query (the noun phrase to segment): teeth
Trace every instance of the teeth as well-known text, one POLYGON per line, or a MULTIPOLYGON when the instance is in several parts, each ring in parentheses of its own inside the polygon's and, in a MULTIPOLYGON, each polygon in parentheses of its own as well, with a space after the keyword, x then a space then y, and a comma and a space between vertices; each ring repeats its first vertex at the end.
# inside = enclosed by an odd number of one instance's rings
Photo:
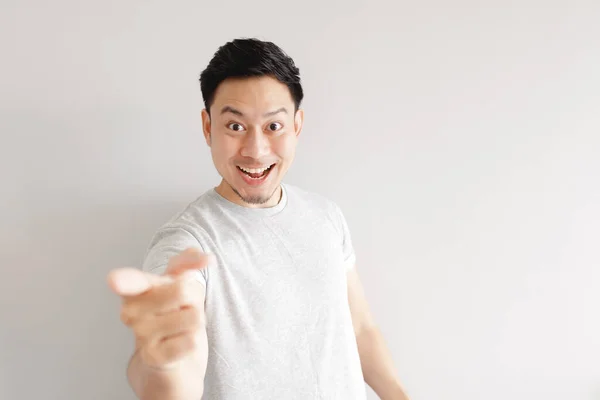
POLYGON ((269 166, 264 168, 256 169, 250 169, 239 166, 239 168, 245 172, 257 174, 260 173, 262 173, 271 167, 269 166))

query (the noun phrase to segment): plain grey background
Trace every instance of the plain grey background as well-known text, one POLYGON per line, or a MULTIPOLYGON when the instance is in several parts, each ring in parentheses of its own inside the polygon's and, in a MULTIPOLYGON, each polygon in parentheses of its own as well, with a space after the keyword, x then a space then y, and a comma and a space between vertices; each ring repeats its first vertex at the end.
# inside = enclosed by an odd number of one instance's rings
POLYGON ((401 378, 413 399, 482 400, 600 400, 600 1, 325 1, 317 2, 83 1, 3 1, 0 22, 0 105, 1 159, 0 399, 133 399, 124 375, 134 340, 119 320, 119 300, 109 292, 105 277, 111 268, 127 265, 139 266, 151 234, 170 216, 219 181, 200 131, 202 101, 197 78, 218 46, 240 35, 272 40, 292 56, 300 68, 305 90, 306 123, 288 182, 329 196, 343 208, 353 235, 360 271, 373 312, 386 338, 401 378))

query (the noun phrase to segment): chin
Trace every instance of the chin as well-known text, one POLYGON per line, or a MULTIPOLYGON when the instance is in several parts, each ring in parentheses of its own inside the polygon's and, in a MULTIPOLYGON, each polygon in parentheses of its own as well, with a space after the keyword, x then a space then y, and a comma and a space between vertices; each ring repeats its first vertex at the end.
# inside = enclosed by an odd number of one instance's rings
POLYGON ((243 196, 245 197, 240 196, 240 197, 245 203, 255 205, 261 205, 267 203, 270 199, 270 197, 264 196, 251 196, 253 197, 247 196, 243 196))
POLYGON ((274 195, 276 191, 280 184, 277 184, 272 187, 266 188, 261 188, 258 190, 244 190, 242 191, 235 188, 232 188, 235 193, 239 196, 241 200, 248 204, 257 205, 261 205, 266 203, 270 201, 274 195))

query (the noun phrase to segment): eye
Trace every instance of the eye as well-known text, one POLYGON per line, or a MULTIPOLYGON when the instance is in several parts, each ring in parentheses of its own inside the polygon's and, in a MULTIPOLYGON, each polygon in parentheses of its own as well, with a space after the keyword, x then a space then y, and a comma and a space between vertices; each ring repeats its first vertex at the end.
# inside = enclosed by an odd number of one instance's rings
POLYGON ((281 124, 277 122, 273 122, 269 124, 269 130, 273 131, 277 131, 281 129, 283 127, 282 124, 281 124))
POLYGON ((228 126, 228 128, 234 131, 239 132, 244 130, 244 128, 241 124, 237 123, 230 123, 228 126))

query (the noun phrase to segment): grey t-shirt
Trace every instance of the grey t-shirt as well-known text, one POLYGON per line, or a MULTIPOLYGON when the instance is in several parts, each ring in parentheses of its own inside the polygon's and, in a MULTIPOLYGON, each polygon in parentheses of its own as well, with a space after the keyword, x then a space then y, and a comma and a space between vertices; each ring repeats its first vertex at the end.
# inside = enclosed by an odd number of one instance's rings
POLYGON ((189 247, 194 247, 217 255, 217 263, 202 270, 197 277, 206 287, 205 306, 209 352, 203 399, 213 400, 286 399, 364 400, 367 396, 348 304, 346 272, 355 264, 355 256, 346 222, 340 208, 330 200, 288 184, 282 184, 282 198, 275 207, 254 209, 239 206, 225 199, 213 189, 206 192, 163 226, 152 239, 143 266, 146 271, 164 273, 169 258, 189 247))

